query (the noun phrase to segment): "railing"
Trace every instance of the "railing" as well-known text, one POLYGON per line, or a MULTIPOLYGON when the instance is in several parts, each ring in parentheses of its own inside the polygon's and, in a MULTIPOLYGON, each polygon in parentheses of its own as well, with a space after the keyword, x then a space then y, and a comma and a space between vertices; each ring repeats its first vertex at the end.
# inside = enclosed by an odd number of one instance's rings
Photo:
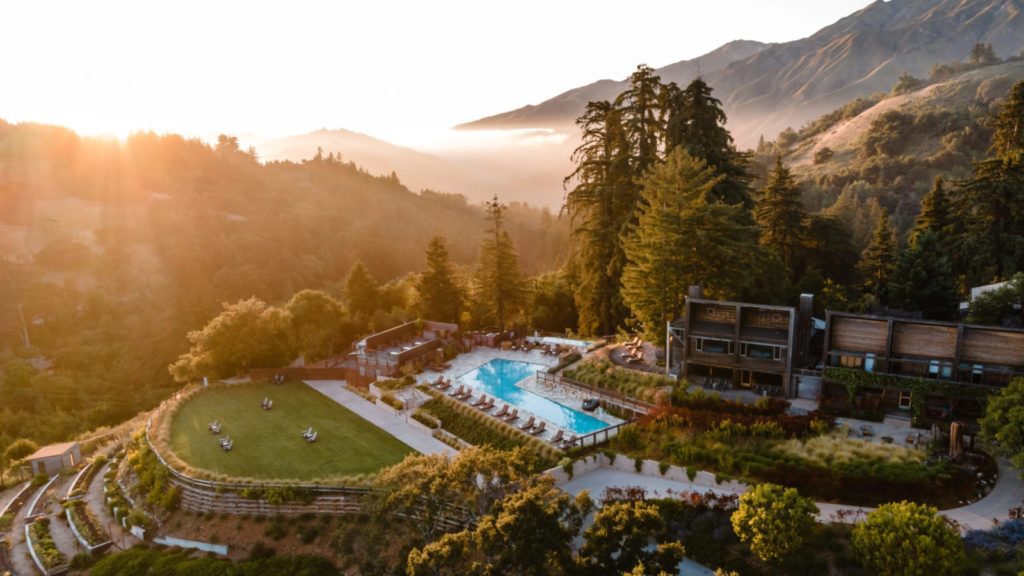
POLYGON ((584 435, 577 438, 570 447, 578 447, 593 446, 605 442, 618 433, 619 429, 623 427, 634 423, 636 420, 630 420, 613 426, 584 435))
POLYGON ((629 397, 617 392, 597 387, 564 377, 560 375, 550 374, 544 371, 538 371, 536 375, 539 384, 551 386, 564 386, 596 398, 603 402, 628 410, 636 414, 646 415, 657 409, 656 405, 629 397))

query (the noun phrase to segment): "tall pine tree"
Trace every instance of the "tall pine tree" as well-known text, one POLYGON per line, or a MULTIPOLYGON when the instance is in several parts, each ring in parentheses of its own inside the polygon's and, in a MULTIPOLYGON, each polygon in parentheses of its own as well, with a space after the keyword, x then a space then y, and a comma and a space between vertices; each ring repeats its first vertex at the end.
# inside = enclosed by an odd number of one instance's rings
POLYGON ((897 261, 897 246, 894 232, 888 215, 884 214, 878 218, 869 244, 862 254, 858 267, 863 276, 863 292, 872 295, 876 302, 884 302, 886 298, 886 289, 897 261))
POLYGON ((345 294, 349 313, 352 318, 362 324, 366 324, 373 313, 381 307, 382 294, 380 286, 376 279, 371 275, 361 261, 357 261, 353 266, 346 280, 345 294))
POLYGON ((436 236, 431 239, 426 251, 427 268, 420 278, 417 287, 420 294, 422 318, 444 322, 458 322, 463 308, 463 292, 456 279, 444 237, 436 236))
POLYGON ((915 225, 911 233, 911 242, 915 243, 918 236, 925 232, 933 232, 939 235, 945 234, 950 224, 951 217, 950 212, 950 201, 944 187, 944 183, 941 177, 936 178, 930 191, 922 197, 920 211, 915 220, 915 225))
POLYGON ((747 156, 737 151, 730 133, 725 127, 726 117, 719 100, 713 97, 711 87, 698 76, 682 91, 673 82, 665 87, 666 111, 665 146, 666 153, 681 145, 690 155, 703 160, 718 173, 726 177, 715 186, 714 197, 730 204, 741 204, 748 208, 752 206, 749 185, 750 178, 747 172, 747 156))
POLYGON ((477 319, 478 324, 492 324, 503 330, 515 314, 519 312, 526 299, 526 287, 513 244, 504 226, 506 206, 499 203, 497 195, 493 199, 485 204, 488 224, 485 238, 481 246, 478 268, 475 277, 475 297, 478 307, 485 317, 477 319))
POLYGON ((804 221, 806 217, 802 204, 800 191, 788 168, 784 165, 780 154, 777 158, 776 166, 769 174, 767 182, 755 206, 754 217, 761 229, 761 244, 779 256, 793 279, 796 274, 795 265, 803 234, 804 221))
POLYGON ((623 274, 623 297, 648 334, 654 336, 660 334, 665 322, 680 317, 688 286, 701 283, 710 294, 733 298, 745 289, 756 247, 756 232, 745 220, 742 208, 715 201, 713 189, 722 179, 704 162, 691 156, 683 148, 677 148, 662 162, 654 166, 642 180, 643 198, 639 211, 637 228, 626 239, 625 248, 628 262, 623 274))
POLYGON ((926 319, 949 320, 955 319, 959 301, 952 266, 942 246, 942 240, 938 232, 926 230, 917 235, 914 242, 900 255, 899 260, 889 280, 887 288, 889 305, 898 309, 921 311, 926 319))

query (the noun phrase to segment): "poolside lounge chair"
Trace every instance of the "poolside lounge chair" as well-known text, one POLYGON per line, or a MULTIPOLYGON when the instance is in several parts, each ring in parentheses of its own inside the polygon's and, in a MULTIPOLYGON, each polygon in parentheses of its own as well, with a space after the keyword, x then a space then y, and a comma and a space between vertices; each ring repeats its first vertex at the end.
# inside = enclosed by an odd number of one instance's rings
POLYGON ((518 413, 518 409, 516 408, 517 409, 513 409, 513 411, 503 418, 509 423, 513 422, 519 418, 518 413))
POLYGON ((539 425, 530 433, 533 435, 538 436, 542 434, 546 431, 546 421, 541 421, 539 425))
POLYGON ((486 411, 492 409, 495 405, 495 401, 493 397, 488 399, 485 403, 477 407, 482 411, 486 411))
POLYGON ((439 375, 436 380, 430 383, 430 387, 436 388, 440 388, 444 383, 445 382, 443 376, 439 375))
POLYGON ((550 443, 555 444, 556 444, 562 440, 563 440, 564 435, 564 431, 563 429, 559 429, 557 433, 550 439, 550 443))
POLYGON ((487 398, 485 394, 482 394, 478 400, 471 405, 474 407, 479 407, 485 405, 487 401, 487 398))
POLYGON ((445 390, 449 389, 452 385, 452 383, 450 379, 445 379, 438 387, 439 390, 445 390))
POLYGON ((456 398, 464 392, 464 386, 460 385, 456 391, 450 394, 451 397, 455 397, 456 398))
POLYGON ((467 401, 472 398, 474 392, 473 392, 472 388, 467 387, 461 394, 457 396, 457 399, 467 401))
POLYGON ((575 444, 578 438, 576 435, 572 435, 567 439, 562 442, 562 448, 567 449, 572 448, 575 444))
POLYGON ((521 430, 528 431, 534 427, 535 420, 535 416, 530 416, 528 420, 523 424, 520 427, 521 430))
POLYGON ((509 405, 505 404, 500 411, 499 411, 492 415, 497 418, 504 418, 508 413, 509 405))

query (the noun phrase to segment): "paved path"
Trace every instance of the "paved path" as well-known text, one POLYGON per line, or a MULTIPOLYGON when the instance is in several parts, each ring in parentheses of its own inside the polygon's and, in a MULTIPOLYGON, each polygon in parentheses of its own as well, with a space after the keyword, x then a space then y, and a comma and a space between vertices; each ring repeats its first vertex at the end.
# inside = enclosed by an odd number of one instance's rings
POLYGON ((103 489, 105 483, 104 478, 110 467, 109 461, 104 467, 95 474, 85 496, 87 506, 110 536, 114 547, 124 550, 139 542, 137 538, 129 532, 125 531, 112 515, 106 505, 106 495, 103 489))
POLYGON ((308 386, 349 409, 361 417, 385 431, 415 450, 423 454, 434 454, 439 453, 454 454, 455 450, 432 436, 423 430, 408 423, 406 415, 396 415, 364 399, 358 395, 346 389, 343 381, 305 381, 308 386))
MULTIPOLYGON (((695 491, 704 493, 709 490, 718 494, 733 494, 745 491, 745 487, 709 486, 692 482, 674 480, 608 468, 600 468, 576 477, 562 486, 563 490, 575 495, 585 489, 595 498, 599 498, 605 488, 616 486, 644 486, 649 494, 656 497, 667 497, 673 492, 695 491)), ((942 514, 955 521, 965 528, 980 529, 992 528, 994 520, 1006 520, 1009 509, 1021 505, 1024 498, 1024 484, 1019 477, 1019 473, 1004 460, 1000 460, 998 481, 990 493, 984 498, 966 506, 942 511, 942 514)), ((818 520, 822 522, 835 521, 833 514, 840 510, 870 512, 874 508, 838 505, 827 503, 816 503, 819 509, 818 520)))

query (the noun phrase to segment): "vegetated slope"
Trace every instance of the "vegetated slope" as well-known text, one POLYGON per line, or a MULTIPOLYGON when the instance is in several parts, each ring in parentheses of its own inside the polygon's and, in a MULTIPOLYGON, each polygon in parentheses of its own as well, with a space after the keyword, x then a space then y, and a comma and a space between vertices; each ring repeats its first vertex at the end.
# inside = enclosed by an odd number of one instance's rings
MULTIPOLYGON (((413 191, 427 189, 465 195, 474 201, 487 199, 494 192, 483 184, 483 180, 438 157, 394 144, 364 134, 342 129, 323 129, 305 134, 251 142, 263 161, 288 161, 297 162, 314 157, 319 148, 325 157, 332 153, 347 162, 352 161, 373 175, 388 175, 394 172, 400 176, 401 181, 413 191)), ((246 148, 249 143, 243 142, 242 149, 246 148)))
MULTIPOLYGON (((22 435, 43 442, 63 439, 76 432, 119 421, 155 404, 173 386, 166 367, 189 347, 185 336, 221 311, 221 304, 255 296, 272 303, 282 302, 303 288, 324 288, 338 297, 349 269, 360 259, 381 283, 424 267, 427 241, 435 234, 446 235, 455 264, 473 266, 486 225, 482 208, 460 196, 411 192, 395 178, 370 175, 354 164, 324 161, 259 163, 228 141, 216 147, 172 135, 136 134, 123 143, 81 138, 63 127, 0 123, 0 247, 0 364, 0 444, 22 435), (22 339, 27 332, 31 348, 22 339)), ((547 212, 512 204, 507 226, 528 274, 559 267, 567 247, 567 224, 547 212)))
POLYGON ((878 94, 866 99, 855 100, 804 126, 800 131, 782 135, 759 150, 760 161, 766 162, 780 152, 803 185, 807 201, 811 208, 856 211, 874 201, 894 215, 898 229, 904 232, 912 225, 921 197, 932 185, 938 175, 949 181, 970 176, 972 163, 986 155, 991 139, 990 120, 1014 83, 1024 79, 1024 59, 969 70, 902 95, 878 94))
MULTIPOLYGON (((760 47, 750 46, 752 52, 718 70, 702 69, 702 75, 722 101, 729 118, 729 126, 741 147, 753 146, 760 135, 772 136, 788 126, 801 125, 857 97, 888 90, 902 73, 926 77, 934 64, 966 59, 975 43, 990 43, 1001 58, 1017 54, 1024 45, 1024 0, 895 0, 875 2, 804 39, 760 47)), ((564 125, 580 114, 586 98, 575 98, 581 104, 574 111, 564 104, 564 95, 539 105, 465 124, 471 128, 535 126, 526 120, 543 119, 552 126, 557 118, 564 125)), ((663 79, 681 81, 672 76, 673 66, 662 68, 663 79)))

